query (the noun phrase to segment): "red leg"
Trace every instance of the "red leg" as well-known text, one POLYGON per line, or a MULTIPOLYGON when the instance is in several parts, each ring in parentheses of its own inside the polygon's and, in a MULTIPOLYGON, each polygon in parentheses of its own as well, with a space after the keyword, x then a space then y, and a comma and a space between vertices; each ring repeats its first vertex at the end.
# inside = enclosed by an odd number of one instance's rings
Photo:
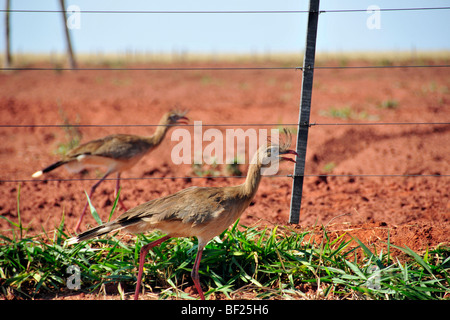
MULTIPOLYGON (((93 185, 90 191, 89 196, 89 198, 90 200, 95 190, 100 184, 102 182, 106 179, 106 177, 112 172, 107 172, 97 183, 93 185)), ((78 222, 75 228, 75 232, 79 232, 81 224, 82 221, 85 214, 86 210, 88 206, 88 202, 87 200, 83 210, 78 222)))
MULTIPOLYGON (((120 172, 118 172, 117 177, 115 192, 114 197, 116 198, 119 191, 120 185, 120 172)), ((120 197, 119 196, 118 202, 120 206, 121 206, 123 210, 128 211, 127 207, 124 204, 120 197)))
POLYGON ((201 259, 204 246, 199 245, 197 255, 194 264, 191 274, 191 276, 193 280, 198 293, 199 293, 201 300, 205 300, 205 298, 200 284, 198 271, 199 269, 201 259))
POLYGON ((134 300, 138 300, 138 299, 142 277, 143 270, 145 259, 146 256, 150 249, 160 244, 170 238, 170 236, 165 236, 161 238, 146 245, 142 247, 140 251, 139 266, 138 277, 135 291, 134 300))

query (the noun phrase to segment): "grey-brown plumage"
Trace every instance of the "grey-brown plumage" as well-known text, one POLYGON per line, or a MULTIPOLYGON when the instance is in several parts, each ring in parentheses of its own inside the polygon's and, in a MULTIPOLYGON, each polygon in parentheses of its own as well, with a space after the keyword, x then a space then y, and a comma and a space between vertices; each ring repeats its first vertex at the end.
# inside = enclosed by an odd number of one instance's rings
POLYGON ((147 252, 154 246, 172 237, 198 237, 198 252, 192 272, 192 279, 202 300, 204 296, 199 281, 198 270, 203 249, 212 238, 218 235, 235 222, 249 205, 256 193, 262 176, 261 171, 271 164, 266 162, 269 158, 273 161, 288 160, 296 162, 289 158, 274 156, 276 152, 281 155, 286 154, 296 154, 293 150, 289 150, 290 142, 290 134, 287 141, 279 146, 273 145, 260 147, 249 166, 245 182, 241 185, 222 187, 191 187, 161 198, 149 201, 129 210, 120 216, 116 220, 84 232, 77 236, 68 240, 69 245, 75 243, 92 238, 114 231, 123 230, 134 233, 143 233, 157 228, 168 235, 141 248, 138 278, 134 299, 138 298, 143 266, 147 252))
MULTIPOLYGON (((124 134, 114 134, 98 139, 90 141, 72 149, 60 160, 47 167, 42 170, 36 172, 31 176, 36 178, 61 166, 66 167, 69 171, 78 172, 91 167, 101 167, 106 169, 106 173, 91 189, 89 197, 91 197, 98 185, 108 177, 111 173, 117 173, 117 179, 115 193, 115 197, 119 189, 121 173, 131 168, 143 157, 159 145, 161 144, 169 128, 174 125, 178 124, 187 119, 184 112, 173 110, 163 115, 154 134, 149 137, 124 134)), ((86 203, 75 230, 78 231, 87 208, 88 202, 86 203)), ((122 201, 119 199, 120 205, 126 209, 122 201)))

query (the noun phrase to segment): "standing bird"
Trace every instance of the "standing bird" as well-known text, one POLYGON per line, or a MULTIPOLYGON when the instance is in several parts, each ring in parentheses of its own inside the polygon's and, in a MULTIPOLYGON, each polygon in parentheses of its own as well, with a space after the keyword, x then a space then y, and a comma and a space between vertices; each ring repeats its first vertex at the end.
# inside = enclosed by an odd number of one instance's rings
POLYGON ((200 284, 198 272, 203 250, 206 244, 236 221, 249 205, 256 193, 264 170, 272 163, 276 163, 281 160, 295 161, 289 158, 278 156, 285 154, 297 154, 294 150, 289 150, 290 144, 290 134, 286 132, 288 138, 284 143, 264 145, 260 147, 254 156, 249 166, 245 182, 237 186, 215 187, 190 187, 167 196, 149 201, 125 212, 114 221, 99 226, 67 240, 68 244, 72 244, 123 229, 128 232, 139 233, 157 229, 167 234, 161 238, 142 247, 140 251, 138 277, 135 291, 134 300, 138 299, 144 264, 146 255, 151 248, 172 237, 198 237, 198 250, 191 275, 201 300, 205 299, 200 284))
MULTIPOLYGON (((36 178, 61 166, 65 167, 72 172, 79 172, 90 167, 101 167, 106 168, 106 173, 97 183, 92 186, 88 197, 91 198, 96 188, 112 173, 117 173, 117 179, 115 191, 116 198, 120 184, 120 176, 122 172, 129 169, 135 165, 141 158, 160 144, 164 138, 166 133, 171 126, 182 123, 188 120, 185 116, 186 112, 176 111, 170 111, 163 115, 154 134, 148 137, 123 134, 115 134, 91 141, 74 148, 69 151, 60 161, 56 162, 42 170, 35 172, 31 177, 36 178)), ((78 232, 89 202, 86 202, 82 213, 74 231, 78 232)), ((123 209, 127 210, 122 201, 118 200, 123 209)))

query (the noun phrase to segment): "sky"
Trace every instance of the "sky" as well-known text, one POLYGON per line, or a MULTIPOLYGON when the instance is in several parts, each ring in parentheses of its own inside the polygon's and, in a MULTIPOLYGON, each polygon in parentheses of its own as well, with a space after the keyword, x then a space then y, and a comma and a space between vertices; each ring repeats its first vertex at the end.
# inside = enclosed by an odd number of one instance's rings
MULTIPOLYGON (((294 53, 304 50, 307 19, 307 13, 232 13, 196 14, 173 13, 169 14, 127 13, 82 13, 78 15, 69 15, 73 47, 76 53, 117 53, 134 52, 167 53, 181 52, 198 53, 294 53)), ((363 12, 326 12, 320 14, 317 39, 317 52, 393 51, 450 50, 450 10, 399 11, 387 12, 366 12, 367 7, 391 8, 450 7, 450 0, 321 0, 319 10, 363 9, 363 12)), ((166 0, 162 1, 144 0, 117 1, 113 0, 66 0, 66 7, 73 5, 81 10, 170 11, 257 11, 308 10, 309 0, 229 0, 225 1, 205 0, 166 0)), ((11 17, 11 44, 13 53, 63 53, 66 47, 63 31, 63 20, 60 13, 26 13, 12 12, 11 17)), ((60 10, 59 0, 11 0, 13 9, 60 10)), ((0 51, 5 51, 4 12, 0 12, 0 51)), ((5 9, 5 0, 0 7, 5 9)))

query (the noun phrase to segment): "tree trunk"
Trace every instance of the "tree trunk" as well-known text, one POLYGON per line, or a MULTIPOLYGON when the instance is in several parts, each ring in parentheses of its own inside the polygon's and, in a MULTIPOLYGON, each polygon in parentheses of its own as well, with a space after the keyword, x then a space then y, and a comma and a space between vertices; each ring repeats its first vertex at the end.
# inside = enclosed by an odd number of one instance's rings
POLYGON ((5 67, 8 68, 11 66, 12 62, 11 50, 10 43, 10 11, 9 13, 10 7, 10 0, 6 0, 5 24, 5 38, 6 42, 5 63, 5 67))
POLYGON ((65 36, 66 36, 67 48, 67 52, 69 59, 70 65, 72 69, 76 69, 77 68, 76 63, 73 52, 70 35, 69 29, 67 25, 67 18, 66 13, 65 2, 64 0, 60 0, 60 4, 63 17, 65 36))

